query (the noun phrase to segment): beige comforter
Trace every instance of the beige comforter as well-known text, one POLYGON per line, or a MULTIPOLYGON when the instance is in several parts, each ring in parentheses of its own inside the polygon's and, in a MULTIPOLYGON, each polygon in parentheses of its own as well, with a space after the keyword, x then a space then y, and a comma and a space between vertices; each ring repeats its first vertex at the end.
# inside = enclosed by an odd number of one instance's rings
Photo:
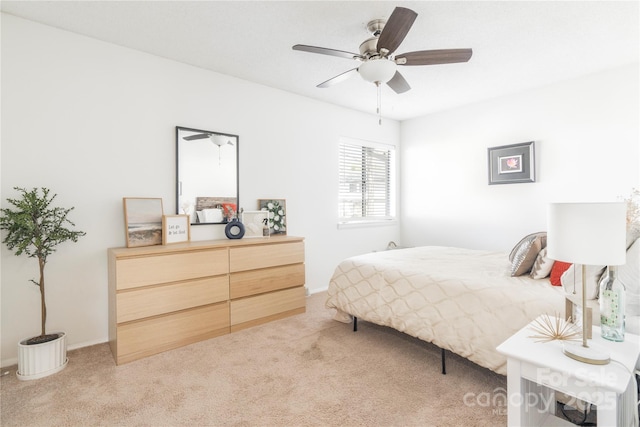
POLYGON ((500 374, 506 374, 506 358, 495 350, 498 345, 542 313, 564 315, 564 295, 562 287, 552 287, 548 279, 534 280, 528 276, 510 277, 508 253, 429 246, 372 253, 346 259, 338 265, 329 285, 326 307, 338 309, 334 319, 346 322, 351 321, 351 316, 377 324, 390 327, 453 352, 500 374))

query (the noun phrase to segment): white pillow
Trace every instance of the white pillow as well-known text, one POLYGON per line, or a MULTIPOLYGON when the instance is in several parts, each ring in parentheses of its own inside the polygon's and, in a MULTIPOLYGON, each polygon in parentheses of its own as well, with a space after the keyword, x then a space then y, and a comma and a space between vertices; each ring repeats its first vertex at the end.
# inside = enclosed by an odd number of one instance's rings
MULTIPOLYGON (((575 286, 576 295, 582 297, 582 265, 578 264, 576 273, 576 264, 572 264, 561 276, 561 283, 565 292, 573 294, 574 288, 574 282, 575 286)), ((599 290, 598 284, 601 277, 605 270, 606 266, 598 266, 588 265, 586 268, 586 286, 587 292, 585 297, 589 300, 593 300, 598 298, 599 290)))
POLYGON ((640 244, 638 240, 636 240, 627 251, 626 264, 622 265, 618 267, 618 277, 625 287, 626 307, 625 315, 636 316, 640 316, 640 244))
POLYGON ((223 216, 222 209, 218 208, 212 208, 210 209, 204 209, 202 210, 204 217, 204 221, 200 221, 202 222, 211 223, 218 223, 223 221, 223 216))
POLYGON ((555 262, 553 259, 547 257, 547 248, 543 248, 538 254, 530 273, 530 277, 534 279, 543 279, 549 276, 553 266, 555 262))

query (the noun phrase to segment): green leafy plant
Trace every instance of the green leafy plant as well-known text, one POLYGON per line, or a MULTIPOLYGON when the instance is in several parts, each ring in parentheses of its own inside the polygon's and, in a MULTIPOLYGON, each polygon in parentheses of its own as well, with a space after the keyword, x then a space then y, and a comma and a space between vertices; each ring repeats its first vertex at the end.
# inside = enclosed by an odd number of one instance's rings
POLYGON ((8 231, 2 242, 17 256, 24 254, 31 258, 37 258, 39 266, 39 281, 29 280, 34 284, 39 287, 41 296, 41 335, 30 339, 26 344, 31 344, 48 341, 57 337, 57 335, 47 335, 45 330, 47 312, 45 297, 45 282, 44 271, 49 256, 54 252, 59 244, 69 240, 75 242, 86 232, 69 230, 66 226, 76 226, 67 217, 72 208, 53 207, 52 203, 57 195, 50 195, 50 190, 46 188, 28 190, 18 187, 13 188, 21 193, 21 197, 14 199, 7 197, 7 201, 16 209, 8 208, 0 208, 0 229, 8 231))

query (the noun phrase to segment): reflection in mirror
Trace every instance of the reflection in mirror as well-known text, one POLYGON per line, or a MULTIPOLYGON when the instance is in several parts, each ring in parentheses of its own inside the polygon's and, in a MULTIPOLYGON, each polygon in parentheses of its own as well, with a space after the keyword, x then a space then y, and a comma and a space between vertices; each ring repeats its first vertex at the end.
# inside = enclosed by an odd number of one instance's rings
POLYGON ((176 127, 177 163, 177 213, 190 215, 192 224, 217 223, 225 223, 231 220, 236 215, 238 203, 238 148, 239 137, 235 135, 203 130, 181 127, 176 127))

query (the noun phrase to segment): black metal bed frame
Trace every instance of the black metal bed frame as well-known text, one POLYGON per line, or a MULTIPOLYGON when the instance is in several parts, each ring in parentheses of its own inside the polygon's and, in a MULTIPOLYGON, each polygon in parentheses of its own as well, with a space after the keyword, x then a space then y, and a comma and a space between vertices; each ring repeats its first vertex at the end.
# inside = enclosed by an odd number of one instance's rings
MULTIPOLYGON (((441 353, 442 373, 444 375, 446 375, 446 370, 445 353, 445 349, 441 348, 440 347, 441 353)), ((357 332, 357 324, 358 320, 356 316, 353 316, 353 332, 357 332)))

